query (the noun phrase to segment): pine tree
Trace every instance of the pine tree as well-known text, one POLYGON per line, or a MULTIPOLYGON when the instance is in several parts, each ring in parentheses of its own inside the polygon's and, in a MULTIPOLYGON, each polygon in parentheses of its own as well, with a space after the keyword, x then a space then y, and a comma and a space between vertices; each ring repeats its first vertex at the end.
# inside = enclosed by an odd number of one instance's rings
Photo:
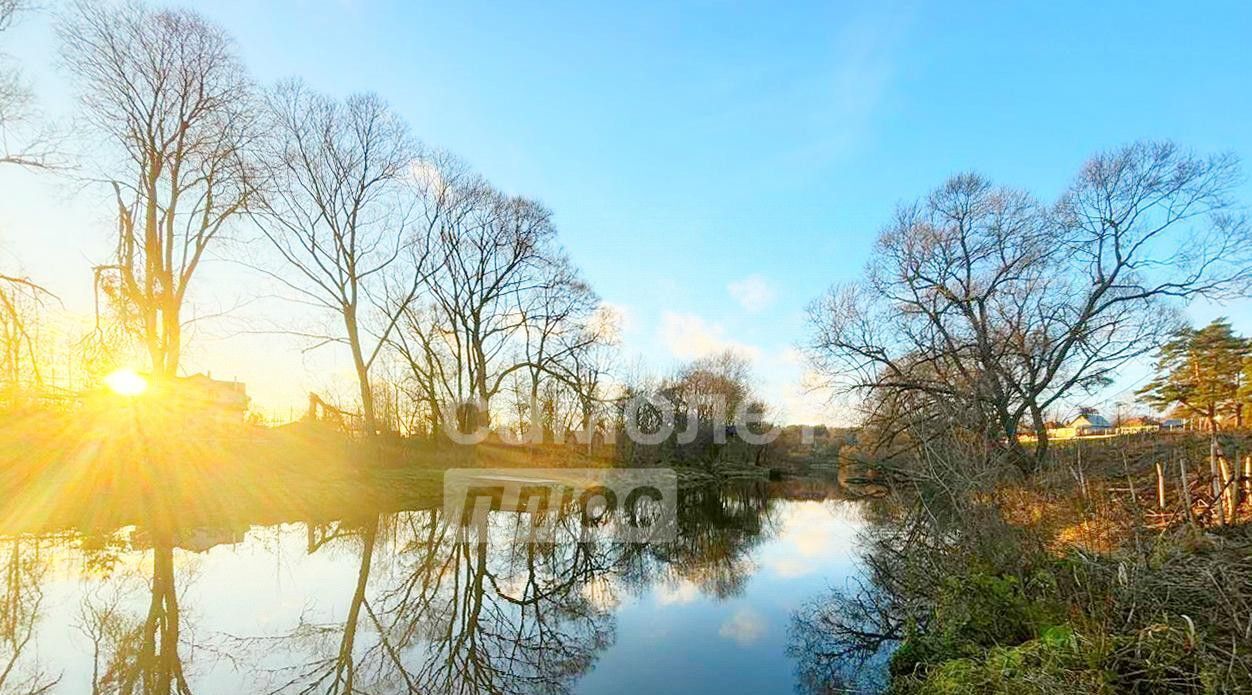
POLYGON ((1160 410, 1176 405, 1206 421, 1211 431, 1218 431, 1222 416, 1232 415, 1239 427, 1242 423, 1241 387, 1245 387, 1243 376, 1252 352, 1252 342, 1235 334, 1226 318, 1220 318, 1201 329, 1187 328, 1179 331, 1160 349, 1156 367, 1156 377, 1138 393, 1141 400, 1160 410))

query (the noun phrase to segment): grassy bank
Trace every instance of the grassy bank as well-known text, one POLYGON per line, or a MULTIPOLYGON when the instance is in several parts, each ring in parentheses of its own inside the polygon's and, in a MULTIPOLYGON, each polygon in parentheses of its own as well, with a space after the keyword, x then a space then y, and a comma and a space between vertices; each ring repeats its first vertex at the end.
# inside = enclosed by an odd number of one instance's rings
MULTIPOLYGON (((899 485, 894 495, 874 506, 875 525, 867 538, 867 583, 858 590, 840 593, 814 609, 805 624, 821 631, 825 651, 843 659, 830 667, 826 687, 854 682, 855 665, 891 649, 884 686, 892 693, 1219 693, 1252 691, 1252 503, 1242 499, 1232 519, 1218 514, 1208 478, 1209 439, 1189 434, 1059 446, 1043 471, 1027 479, 982 477, 964 489, 924 476, 899 485), (1166 470, 1163 506, 1158 498, 1157 463, 1166 470), (1177 462, 1183 461, 1189 473, 1185 486, 1177 462)), ((969 476, 983 475, 976 465, 951 451, 938 454, 947 464, 966 463, 969 476)), ((1223 452, 1252 451, 1245 437, 1222 437, 1223 452)))
MULTIPOLYGON (((440 506, 444 470, 465 467, 518 468, 596 468, 620 465, 614 447, 604 445, 591 452, 581 446, 549 444, 530 446, 488 442, 475 446, 398 438, 369 443, 318 424, 298 423, 284 427, 216 426, 172 421, 161 414, 87 410, 76 412, 42 413, 0 422, 0 536, 71 529, 101 533, 132 524, 181 530, 207 526, 237 528, 289 521, 329 521, 402 509, 427 509, 440 506)), ((662 458, 655 464, 675 468, 682 488, 733 480, 764 479, 770 472, 730 446, 709 460, 675 462, 662 458)))

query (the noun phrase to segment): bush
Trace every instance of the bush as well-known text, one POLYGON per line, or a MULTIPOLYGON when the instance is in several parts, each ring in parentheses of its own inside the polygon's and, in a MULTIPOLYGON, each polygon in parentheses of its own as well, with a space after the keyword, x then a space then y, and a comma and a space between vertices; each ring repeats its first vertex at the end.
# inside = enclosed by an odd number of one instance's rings
MULTIPOLYGON (((890 668, 893 675, 906 676, 924 671, 928 664, 981 657, 988 649, 1019 645, 1041 637, 1062 620, 1063 612, 1059 604, 1029 596, 1023 583, 1015 576, 974 573, 940 578, 941 589, 926 629, 921 631, 914 626, 892 658, 890 668)), ((1029 582, 1032 595, 1044 594, 1056 584, 1048 573, 1037 573, 1029 582)))
POLYGON ((924 677, 904 677, 893 680, 892 692, 911 695, 947 695, 961 693, 1001 693, 1005 695, 1017 695, 1023 693, 1094 693, 1111 691, 1101 671, 1091 667, 1076 635, 1068 627, 1057 627, 1047 630, 1044 636, 1013 647, 993 647, 980 656, 945 661, 927 672, 924 677))

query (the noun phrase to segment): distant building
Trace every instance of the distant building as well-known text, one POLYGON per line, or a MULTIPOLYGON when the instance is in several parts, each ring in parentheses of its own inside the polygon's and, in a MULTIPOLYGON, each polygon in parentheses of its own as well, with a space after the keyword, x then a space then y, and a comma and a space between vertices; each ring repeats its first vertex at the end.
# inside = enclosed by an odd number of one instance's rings
POLYGON ((1135 417, 1124 420, 1117 426, 1117 434, 1132 434, 1157 431, 1161 429, 1161 424, 1157 419, 1150 417, 1135 417))
POLYGON ((1180 431, 1186 429, 1186 423, 1183 419, 1175 418, 1167 418, 1161 422, 1160 427, 1161 430, 1170 431, 1180 431))
POLYGON ((235 381, 223 381, 214 379, 208 374, 196 374, 175 380, 174 396, 178 399, 179 406, 187 412, 190 419, 202 424, 219 425, 237 425, 243 423, 247 412, 250 400, 247 394, 245 384, 235 381))
POLYGON ((1078 437, 1087 436, 1105 435, 1113 432, 1113 428, 1110 422, 1102 416, 1093 412, 1088 412, 1080 415, 1068 424, 1068 428, 1073 430, 1078 437))

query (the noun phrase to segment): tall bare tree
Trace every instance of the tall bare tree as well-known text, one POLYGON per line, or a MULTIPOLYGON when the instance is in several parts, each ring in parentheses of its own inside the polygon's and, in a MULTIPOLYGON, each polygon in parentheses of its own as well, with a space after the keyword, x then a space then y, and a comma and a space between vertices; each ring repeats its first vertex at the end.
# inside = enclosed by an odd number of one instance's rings
POLYGON ((401 316, 415 298, 425 276, 426 239, 410 218, 414 204, 413 171, 420 168, 420 151, 405 122, 374 95, 354 95, 341 102, 315 93, 299 82, 284 82, 268 97, 269 131, 261 156, 268 173, 264 194, 257 199, 254 217, 291 272, 291 278, 274 275, 306 302, 335 316, 342 329, 317 338, 349 347, 357 378, 365 428, 371 434, 378 430, 370 372, 401 316))
MULTIPOLYGON (((541 389, 545 381, 562 382, 552 384, 554 392, 569 390, 560 386, 575 387, 569 368, 575 355, 584 351, 600 340, 599 334, 587 328, 598 303, 598 299, 587 284, 579 277, 577 271, 563 254, 548 260, 549 268, 533 292, 517 296, 518 310, 523 318, 521 355, 526 362, 529 408, 549 411, 539 420, 545 420, 544 427, 550 431, 556 431, 555 397, 546 399, 547 403, 541 406, 541 389)), ((532 412, 531 419, 535 421, 538 414, 532 412)))
POLYGON ((62 17, 59 28, 64 62, 76 79, 88 122, 114 156, 99 178, 114 191, 118 217, 114 260, 100 268, 101 283, 133 312, 135 330, 147 349, 154 374, 170 377, 177 373, 182 347, 182 311, 192 280, 206 253, 247 203, 253 187, 245 153, 256 133, 253 88, 226 32, 193 11, 178 9, 155 9, 136 2, 121 4, 78 2, 62 17))
POLYGON ((36 330, 39 309, 52 295, 45 289, 28 278, 0 275, 0 402, 16 394, 29 384, 42 385, 41 357, 37 349, 36 330))
POLYGON ((451 234, 440 234, 438 272, 428 286, 466 355, 466 378, 471 396, 475 397, 488 414, 492 398, 502 389, 506 378, 530 364, 525 357, 517 354, 515 341, 530 322, 521 307, 549 280, 543 273, 549 268, 551 245, 555 234, 548 210, 530 200, 508 197, 492 190, 477 211, 475 222, 451 234))
POLYGON ((566 348, 566 357, 561 361, 560 368, 566 376, 564 380, 572 389, 578 405, 578 415, 580 430, 586 438, 588 453, 592 453, 595 443, 594 431, 598 428, 597 415, 603 420, 607 420, 610 395, 607 386, 609 374, 614 367, 620 341, 621 315, 607 305, 601 304, 588 322, 567 338, 570 342, 566 348))
MULTIPOLYGON (((49 127, 37 127, 38 116, 32 105, 32 94, 20 71, 11 58, 0 49, 0 164, 10 164, 38 169, 47 168, 54 165, 56 139, 49 127)), ((22 12, 31 8, 26 0, 0 0, 0 40, 10 30, 22 12)))
MULTIPOLYGON (((42 382, 33 333, 36 311, 51 293, 28 277, 0 273, 0 391, 15 388, 28 375, 37 383, 42 382)), ((46 133, 32 135, 22 131, 34 120, 29 89, 10 57, 0 51, 0 163, 39 168, 50 166, 51 144, 46 133)), ((11 28, 21 13, 29 8, 25 0, 0 0, 0 39, 11 28)))
POLYGON ((557 336, 573 336, 594 306, 594 296, 558 247, 550 211, 531 200, 503 195, 455 160, 440 157, 418 177, 422 187, 422 225, 432 236, 431 272, 422 285, 422 300, 410 305, 395 343, 411 371, 420 397, 428 400, 431 413, 443 412, 448 404, 476 401, 478 417, 489 421, 492 401, 517 374, 531 374, 531 393, 536 393, 540 374, 558 377, 565 373, 554 364, 578 346, 557 336))
MULTIPOLYGON (((1024 193, 996 188, 976 174, 955 177, 923 201, 902 207, 881 236, 863 280, 834 289, 811 308, 812 352, 819 367, 837 384, 863 391, 896 391, 921 395, 934 405, 933 412, 959 416, 959 425, 978 431, 993 445, 1006 444, 1023 470, 1033 470, 1047 455, 1046 411, 1068 397, 1103 386, 1122 366, 1151 352, 1177 325, 1174 309, 1188 298, 1218 296, 1245 288, 1252 273, 1252 238, 1233 193, 1239 174, 1232 156, 1199 157, 1168 143, 1138 143, 1092 157, 1057 203, 1046 207, 1024 193), (1023 420, 1038 441, 1031 456, 1017 442, 1023 420)), ((880 396, 870 402, 896 403, 906 399, 880 396)))

